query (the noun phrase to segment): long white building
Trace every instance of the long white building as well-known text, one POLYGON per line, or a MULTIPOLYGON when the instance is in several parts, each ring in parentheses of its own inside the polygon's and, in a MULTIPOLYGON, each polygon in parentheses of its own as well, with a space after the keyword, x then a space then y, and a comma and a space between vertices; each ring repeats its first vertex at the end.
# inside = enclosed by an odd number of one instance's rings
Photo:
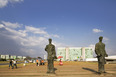
POLYGON ((93 58, 93 51, 92 47, 59 47, 57 50, 57 57, 62 56, 63 56, 62 60, 64 61, 68 61, 66 60, 70 61, 79 60, 83 60, 83 61, 87 58, 93 58))

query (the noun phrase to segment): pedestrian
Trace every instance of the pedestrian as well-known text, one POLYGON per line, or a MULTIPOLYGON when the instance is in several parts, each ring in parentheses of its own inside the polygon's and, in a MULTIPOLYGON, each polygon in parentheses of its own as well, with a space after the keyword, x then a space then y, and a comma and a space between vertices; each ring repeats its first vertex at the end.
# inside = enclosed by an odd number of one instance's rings
POLYGON ((38 62, 39 62, 37 58, 36 62, 36 66, 39 66, 38 62))
POLYGON ((59 65, 63 65, 63 63, 60 58, 60 62, 59 65))
POLYGON ((44 60, 41 60, 41 65, 44 65, 44 60))
POLYGON ((13 60, 13 69, 15 65, 16 70, 17 68, 17 63, 16 65, 17 61, 15 60, 13 60))
POLYGON ((27 61, 25 59, 23 66, 26 66, 27 61))
POLYGON ((9 70, 11 66, 12 68, 12 60, 10 58, 9 63, 9 70))

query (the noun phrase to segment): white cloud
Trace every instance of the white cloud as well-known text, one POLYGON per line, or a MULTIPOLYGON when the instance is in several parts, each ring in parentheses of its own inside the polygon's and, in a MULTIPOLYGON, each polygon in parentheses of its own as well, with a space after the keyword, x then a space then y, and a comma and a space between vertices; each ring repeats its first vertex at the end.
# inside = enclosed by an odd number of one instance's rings
POLYGON ((9 2, 16 3, 17 2, 21 2, 25 0, 9 0, 9 2))
POLYGON ((43 27, 45 28, 37 28, 30 26, 25 26, 25 31, 27 32, 31 32, 31 33, 43 35, 44 37, 49 38, 55 37, 56 38, 60 38, 60 36, 56 34, 47 34, 49 33, 44 30, 47 28, 43 27))
POLYGON ((0 8, 2 8, 6 6, 10 3, 16 3, 24 1, 25 0, 0 0, 0 8))
POLYGON ((22 24, 14 23, 2 21, 2 25, 3 24, 8 27, 11 28, 17 28, 22 26, 22 24))
POLYGON ((4 7, 8 4, 8 0, 0 0, 0 8, 4 7))
POLYGON ((110 39, 106 37, 103 37, 104 42, 105 41, 108 41, 110 39))
POLYGON ((59 36, 55 34, 56 35, 52 35, 53 37, 60 38, 60 36, 59 36))
POLYGON ((96 33, 103 32, 103 30, 97 29, 93 29, 93 32, 96 33))
POLYGON ((21 52, 22 50, 25 54, 25 52, 30 54, 35 55, 36 51, 33 49, 29 49, 21 48, 21 52))
POLYGON ((3 28, 5 26, 2 24, 0 24, 0 28, 3 28))
MULTIPOLYGON (((45 47, 48 43, 48 38, 53 38, 51 37, 58 38, 61 36, 54 34, 48 34, 48 32, 44 30, 46 29, 44 28, 37 28, 30 26, 25 26, 18 23, 14 23, 2 21, 0 25, 0 31, 1 29, 0 36, 1 37, 6 39, 5 41, 4 39, 0 40, 0 42, 6 43, 5 44, 6 46, 8 42, 11 42, 7 40, 9 40, 9 39, 13 40, 15 44, 11 45, 10 46, 12 46, 12 50, 11 51, 15 50, 20 52, 20 53, 24 53, 26 55, 36 56, 45 54, 46 53, 44 49, 45 47), (14 47, 17 45, 18 45, 18 50, 16 50, 14 47), (23 26, 24 27, 23 29, 19 26, 23 26), (12 45, 16 45, 14 46, 12 45)), ((62 46, 65 44, 59 43, 53 40, 53 42, 56 47, 58 46, 62 46)), ((8 46, 7 46, 8 49, 10 47, 8 46)))
POLYGON ((39 28, 32 27, 30 26, 26 26, 25 28, 27 32, 31 32, 37 34, 47 34, 47 32, 39 28))
POLYGON ((4 28, 11 33, 12 35, 21 36, 19 37, 24 37, 28 34, 26 33, 14 30, 9 28, 4 28))

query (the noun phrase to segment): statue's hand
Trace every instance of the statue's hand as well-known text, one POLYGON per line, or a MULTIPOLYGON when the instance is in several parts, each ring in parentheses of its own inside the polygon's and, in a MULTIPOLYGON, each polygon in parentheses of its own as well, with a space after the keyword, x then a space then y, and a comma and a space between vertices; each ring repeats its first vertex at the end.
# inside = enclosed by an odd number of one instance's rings
POLYGON ((100 57, 102 55, 99 54, 96 56, 100 57))
POLYGON ((53 57, 56 59, 57 59, 57 56, 53 57))
POLYGON ((108 57, 108 54, 106 54, 106 57, 108 57))

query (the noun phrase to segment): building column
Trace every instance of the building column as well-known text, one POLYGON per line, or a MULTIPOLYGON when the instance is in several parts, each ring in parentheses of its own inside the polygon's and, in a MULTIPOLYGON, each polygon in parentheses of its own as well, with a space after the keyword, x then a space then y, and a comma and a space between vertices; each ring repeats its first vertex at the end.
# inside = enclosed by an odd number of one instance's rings
POLYGON ((69 60, 69 48, 67 46, 66 51, 66 60, 69 60))
POLYGON ((85 47, 82 47, 82 58, 84 62, 85 59, 85 47))

